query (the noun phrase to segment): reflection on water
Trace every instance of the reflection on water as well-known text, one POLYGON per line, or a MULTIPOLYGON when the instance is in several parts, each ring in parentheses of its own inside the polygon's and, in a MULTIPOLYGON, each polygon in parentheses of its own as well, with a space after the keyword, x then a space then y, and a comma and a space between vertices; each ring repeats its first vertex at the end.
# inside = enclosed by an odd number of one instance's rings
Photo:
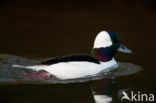
POLYGON ((113 97, 114 91, 115 90, 113 86, 115 85, 113 84, 112 79, 108 78, 107 78, 104 79, 95 81, 94 82, 92 86, 92 90, 94 95, 94 100, 95 98, 96 103, 111 103, 113 101, 113 97))
MULTIPOLYGON (((42 85, 50 85, 49 88, 55 88, 56 90, 57 91, 53 90, 53 94, 47 94, 50 96, 58 93, 57 88, 58 90, 58 85, 64 85, 69 83, 69 84, 73 86, 69 87, 74 91, 73 93, 79 93, 75 91, 79 90, 78 89, 74 90, 73 87, 75 88, 77 86, 72 84, 75 83, 79 83, 78 85, 87 83, 88 86, 89 84, 88 88, 87 89, 86 87, 86 85, 79 89, 82 90, 82 88, 85 88, 90 91, 90 96, 94 96, 93 97, 96 103, 111 103, 114 101, 116 102, 120 100, 119 97, 120 97, 118 94, 118 90, 115 85, 113 81, 114 81, 113 78, 116 77, 128 75, 136 73, 142 70, 142 69, 140 66, 129 63, 119 62, 119 67, 115 70, 111 72, 107 73, 100 73, 96 75, 84 77, 82 78, 72 79, 64 80, 60 80, 46 72, 45 71, 35 72, 34 71, 21 68, 12 68, 13 63, 14 64, 27 65, 32 65, 40 63, 40 61, 39 60, 35 60, 24 58, 17 56, 0 54, 0 89, 2 90, 4 94, 3 88, 8 85, 15 84, 18 88, 21 84, 23 88, 27 88, 28 91, 28 89, 25 85, 34 84, 32 85, 37 85, 38 89, 36 88, 35 87, 36 90, 34 91, 38 91, 38 90, 41 86, 42 85), (57 83, 57 87, 55 86, 57 83), (90 85, 91 87, 91 91, 90 89, 90 85)), ((19 91, 14 91, 16 93, 13 93, 18 95, 19 91)), ((68 95, 67 91, 65 92, 61 92, 66 94, 63 95, 68 95)), ((6 88, 4 90, 7 89, 8 93, 9 92, 11 92, 6 88)), ((76 95, 84 95, 80 93, 76 95)), ((64 89, 67 89, 66 85, 64 89)), ((48 88, 44 88, 45 91, 48 88)), ((57 103, 59 102, 56 99, 57 103)), ((29 89, 33 89, 30 87, 29 89)), ((15 89, 14 87, 13 91, 15 89)), ((29 91, 30 93, 32 92, 30 91, 29 91)), ((35 92, 34 95, 36 95, 35 92)), ((72 94, 71 92, 70 96, 72 94)), ((44 94, 43 99, 45 95, 44 94)), ((26 97, 28 96, 26 95, 25 95, 26 97)), ((54 96, 55 98, 57 97, 55 96, 54 96)))
POLYGON ((98 103, 111 103, 112 101, 112 97, 110 97, 106 95, 94 95, 95 102, 98 103))

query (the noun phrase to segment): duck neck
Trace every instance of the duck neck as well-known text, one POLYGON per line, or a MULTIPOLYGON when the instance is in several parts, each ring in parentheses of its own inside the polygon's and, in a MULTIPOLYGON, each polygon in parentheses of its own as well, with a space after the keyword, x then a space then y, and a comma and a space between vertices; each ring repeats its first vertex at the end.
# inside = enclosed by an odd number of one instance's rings
POLYGON ((103 48, 96 48, 92 49, 92 56, 96 59, 102 62, 107 62, 113 59, 114 56, 116 51, 114 48, 110 47, 104 47, 106 48, 101 47, 103 48))

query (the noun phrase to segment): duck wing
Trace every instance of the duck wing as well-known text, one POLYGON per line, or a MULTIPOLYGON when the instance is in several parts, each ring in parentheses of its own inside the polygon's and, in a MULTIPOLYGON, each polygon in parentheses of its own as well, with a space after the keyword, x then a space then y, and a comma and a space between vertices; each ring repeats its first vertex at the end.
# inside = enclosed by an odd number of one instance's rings
POLYGON ((84 61, 89 62, 90 62, 98 64, 100 64, 100 62, 94 58, 88 55, 69 55, 71 56, 66 56, 55 58, 50 59, 42 62, 41 64, 44 65, 50 65, 63 62, 76 62, 82 61, 86 62, 84 61))

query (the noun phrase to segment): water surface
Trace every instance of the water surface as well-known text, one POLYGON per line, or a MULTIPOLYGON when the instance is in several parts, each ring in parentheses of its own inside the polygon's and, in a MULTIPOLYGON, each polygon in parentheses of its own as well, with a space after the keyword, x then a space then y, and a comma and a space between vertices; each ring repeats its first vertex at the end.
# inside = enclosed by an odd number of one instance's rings
POLYGON ((151 0, 142 0, 138 1, 132 0, 120 1, 111 1, 99 0, 71 1, 47 0, 1 0, 0 3, 0 54, 0 101, 3 103, 44 103, 42 102, 51 103, 77 103, 95 103, 94 98, 105 98, 105 100, 111 100, 115 103, 120 102, 121 94, 123 90, 130 92, 131 91, 140 91, 144 93, 156 93, 156 85, 155 81, 156 75, 155 62, 156 54, 155 56, 156 48, 155 43, 156 33, 155 29, 156 25, 156 10, 155 2, 151 0), (39 78, 37 76, 34 81, 30 75, 32 74, 36 76, 40 75, 30 70, 12 68, 10 64, 23 64, 25 65, 38 63, 44 59, 51 57, 56 57, 74 54, 90 54, 90 50, 92 49, 94 38, 100 30, 110 30, 119 34, 127 47, 134 52, 131 54, 116 53, 115 59, 120 62, 121 60, 121 68, 127 68, 125 69, 118 69, 113 76, 116 76, 115 81, 107 77, 112 75, 98 75, 98 78, 103 77, 94 81, 92 77, 85 79, 80 79, 76 82, 68 83, 57 80, 52 80, 53 84, 46 77, 46 80, 35 80, 39 78), (138 65, 144 68, 143 70, 137 69, 138 65), (30 77, 24 79, 23 76, 30 77), (107 96, 97 96, 103 94, 107 96), (31 77, 33 81, 29 81, 31 77), (3 55, 8 54, 10 55, 3 55))
MULTIPOLYGON (((73 79, 61 80, 55 77, 44 71, 43 72, 41 71, 37 72, 32 70, 21 68, 13 68, 12 66, 13 64, 26 65, 33 65, 38 64, 42 61, 40 60, 30 59, 18 56, 11 55, 5 54, 1 54, 0 57, 0 85, 2 93, 2 100, 4 99, 4 95, 7 95, 9 91, 9 97, 7 98, 5 97, 7 101, 10 99, 10 101, 17 102, 17 103, 22 101, 16 99, 16 96, 18 96, 17 99, 22 98, 26 99, 25 102, 29 100, 30 97, 25 95, 21 96, 19 96, 23 93, 30 94, 34 93, 32 98, 35 98, 41 95, 42 99, 45 98, 45 95, 41 93, 44 91, 51 92, 47 94, 52 96, 50 98, 53 98, 52 95, 55 95, 54 98, 58 97, 62 98, 61 96, 57 96, 56 94, 62 92, 60 93, 66 95, 70 94, 71 95, 77 93, 75 94, 79 93, 75 91, 75 87, 81 91, 85 91, 84 90, 80 88, 86 88, 89 93, 90 91, 90 98, 92 97, 92 99, 87 98, 90 100, 86 102, 92 102, 101 103, 109 103, 114 100, 114 96, 115 94, 118 99, 117 100, 118 102, 121 95, 118 95, 119 90, 113 87, 117 84, 115 84, 115 78, 122 76, 132 75, 132 74, 140 72, 143 68, 139 66, 131 63, 119 62, 119 67, 116 69, 110 72, 105 73, 103 72, 98 73, 100 74, 73 79), (71 93, 65 91, 72 88, 71 93), (40 95, 36 94, 36 92, 40 92, 41 94, 40 95), (51 88, 50 91, 46 90, 47 88, 51 88), (41 87, 43 90, 39 91, 41 87), (60 88, 64 89, 60 91, 60 88), (14 89, 18 89, 15 92, 14 89), (58 88, 59 90, 58 92, 57 90, 58 88), (11 99, 15 99, 15 101, 13 100, 11 99), (22 93, 19 92, 23 91, 22 93), (13 96, 11 95, 16 94, 13 96)), ((61 102, 57 99, 55 100, 51 100, 57 102, 61 102)), ((69 99, 73 97, 72 96, 66 100, 68 100, 73 101, 69 99)), ((49 97, 48 96, 48 100, 49 102, 49 97)))

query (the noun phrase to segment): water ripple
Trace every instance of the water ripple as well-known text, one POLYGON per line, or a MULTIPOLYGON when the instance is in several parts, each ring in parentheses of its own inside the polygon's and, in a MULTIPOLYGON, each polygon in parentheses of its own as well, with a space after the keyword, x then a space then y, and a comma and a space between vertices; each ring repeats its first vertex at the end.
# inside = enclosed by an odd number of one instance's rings
POLYGON ((25 65, 34 65, 39 63, 42 61, 36 60, 25 58, 18 56, 3 54, 1 54, 0 57, 0 85, 9 84, 16 84, 29 83, 33 84, 54 83, 68 83, 79 82, 83 82, 100 79, 105 78, 109 78, 123 76, 130 75, 138 72, 142 70, 142 67, 139 66, 131 63, 119 62, 119 67, 113 71, 106 73, 101 72, 101 73, 95 75, 83 77, 83 78, 72 79, 64 80, 60 80, 46 72, 45 71, 35 72, 31 70, 20 68, 12 68, 13 63, 14 64, 25 65))

